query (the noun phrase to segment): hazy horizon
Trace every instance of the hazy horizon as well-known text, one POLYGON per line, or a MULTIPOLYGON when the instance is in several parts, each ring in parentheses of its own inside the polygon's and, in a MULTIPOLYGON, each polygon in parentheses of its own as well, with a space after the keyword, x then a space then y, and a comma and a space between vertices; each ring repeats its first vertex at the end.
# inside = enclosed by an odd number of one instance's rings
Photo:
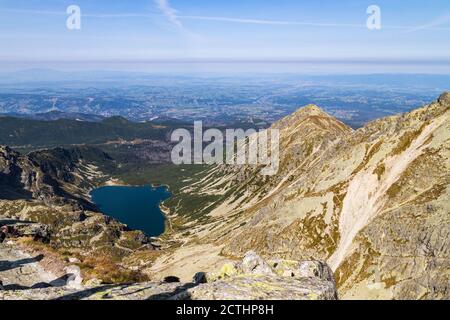
POLYGON ((134 61, 44 61, 33 62, 29 61, 0 61, 0 73, 13 72, 23 72, 34 70, 65 72, 124 72, 154 74, 245 74, 288 74, 311 75, 355 75, 388 74, 396 75, 405 74, 450 75, 450 61, 353 61, 300 61, 296 62, 290 61, 265 62, 257 61, 230 61, 221 62, 199 61, 150 61, 146 62, 134 61))
POLYGON ((0 5, 0 40, 4 44, 0 54, 0 69, 11 71, 39 67, 69 70, 138 70, 162 72, 257 72, 346 73, 450 73, 450 41, 444 41, 450 34, 450 4, 443 0, 422 1, 414 0, 406 4, 396 1, 380 0, 376 2, 347 0, 342 2, 327 0, 319 2, 286 0, 277 1, 255 0, 222 2, 203 0, 186 1, 176 0, 96 1, 80 0, 75 3, 79 10, 79 28, 71 29, 67 26, 73 2, 65 0, 56 1, 44 0, 34 4, 24 0, 4 0, 0 5), (374 4, 379 10, 380 29, 369 29, 367 25, 372 14, 374 4))

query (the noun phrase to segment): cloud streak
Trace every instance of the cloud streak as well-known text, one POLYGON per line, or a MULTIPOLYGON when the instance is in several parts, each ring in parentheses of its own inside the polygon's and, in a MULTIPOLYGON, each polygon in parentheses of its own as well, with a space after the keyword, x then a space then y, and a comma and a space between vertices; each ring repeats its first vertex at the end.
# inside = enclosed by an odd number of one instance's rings
POLYGON ((155 2, 157 6, 164 16, 173 24, 183 30, 183 26, 177 15, 178 11, 171 7, 169 1, 170 0, 155 0, 155 2))
MULTIPOLYGON (((249 24, 262 25, 295 26, 325 27, 340 28, 360 28, 367 29, 366 24, 354 24, 332 23, 319 23, 311 22, 291 21, 275 20, 253 19, 225 17, 209 16, 200 16, 180 15, 176 17, 181 20, 193 20, 208 21, 223 22, 234 23, 249 24)), ((439 27, 442 25, 450 21, 450 15, 434 20, 433 22, 423 26, 393 26, 386 25, 381 27, 384 29, 396 29, 407 30, 410 32, 421 30, 433 30, 450 31, 450 27, 439 27)))
MULTIPOLYGON (((182 30, 185 30, 182 20, 190 20, 245 24, 261 25, 284 26, 326 27, 333 28, 356 28, 365 29, 368 27, 364 24, 323 23, 297 21, 273 20, 213 16, 179 15, 177 10, 170 6, 169 0, 154 0, 157 7, 158 11, 151 11, 144 13, 102 13, 83 13, 82 17, 103 19, 125 18, 148 18, 155 15, 163 14, 167 20, 182 30)), ((406 33, 410 33, 423 30, 442 31, 450 31, 450 26, 444 26, 450 23, 450 14, 436 18, 436 19, 426 24, 420 26, 382 25, 382 29, 393 29, 402 30, 406 33)), ((0 9, 0 13, 32 14, 35 15, 67 15, 66 11, 52 11, 9 9, 0 9)))
POLYGON ((366 26, 362 24, 347 24, 325 23, 302 22, 296 21, 268 20, 258 19, 252 19, 236 18, 226 17, 204 16, 189 16, 181 15, 177 17, 180 19, 193 20, 215 21, 220 22, 239 23, 246 24, 269 25, 276 25, 308 26, 333 27, 345 27, 362 28, 366 28, 366 26))
POLYGON ((423 30, 450 30, 450 27, 440 27, 443 25, 450 23, 450 14, 446 14, 448 15, 441 16, 428 23, 424 25, 411 28, 406 31, 407 32, 413 32, 423 30))

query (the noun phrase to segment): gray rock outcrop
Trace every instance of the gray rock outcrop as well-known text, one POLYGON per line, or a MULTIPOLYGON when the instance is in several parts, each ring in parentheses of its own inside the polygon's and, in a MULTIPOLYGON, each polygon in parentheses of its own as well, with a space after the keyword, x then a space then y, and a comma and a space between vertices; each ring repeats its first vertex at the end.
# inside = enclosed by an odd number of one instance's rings
MULTIPOLYGON (((77 271, 72 269, 68 270, 73 276, 65 287, 57 287, 39 288, 23 290, 8 290, 0 292, 0 300, 115 300, 142 300, 146 299, 155 300, 260 300, 264 299, 287 300, 337 300, 336 288, 333 280, 317 272, 298 273, 296 277, 278 275, 273 267, 254 252, 248 252, 242 262, 224 265, 220 274, 202 273, 196 273, 193 283, 186 283, 148 282, 128 285, 101 285, 92 282, 90 286, 79 287, 81 278, 77 271)), ((314 265, 317 270, 325 270, 327 265, 315 263, 310 265, 314 265)), ((305 265, 300 262, 296 262, 297 266, 305 265)), ((278 264, 284 264, 281 259, 278 264)))

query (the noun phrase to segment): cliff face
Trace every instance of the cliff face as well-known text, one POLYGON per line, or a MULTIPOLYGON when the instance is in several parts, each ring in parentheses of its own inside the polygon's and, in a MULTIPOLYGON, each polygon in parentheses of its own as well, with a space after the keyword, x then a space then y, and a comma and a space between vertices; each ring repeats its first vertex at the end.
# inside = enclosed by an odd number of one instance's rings
POLYGON ((210 178, 199 183, 194 190, 199 193, 226 193, 227 199, 210 212, 208 223, 198 222, 197 231, 187 242, 215 245, 222 256, 239 257, 249 250, 256 250, 265 257, 277 256, 295 260, 308 259, 327 260, 334 271, 341 296, 345 298, 419 298, 430 299, 449 298, 450 247, 448 242, 450 231, 450 166, 450 93, 445 93, 436 102, 409 113, 377 120, 354 132, 313 105, 309 106, 275 124, 275 128, 281 129, 281 166, 278 176, 260 179, 257 168, 245 167, 227 168, 219 167, 210 172, 210 178), (241 190, 233 191, 237 184, 241 190))
POLYGON ((136 280, 140 278, 139 272, 131 271, 119 265, 124 257, 133 260, 133 252, 139 249, 152 252, 154 248, 143 232, 130 230, 127 226, 98 212, 94 204, 90 202, 88 191, 106 179, 95 163, 112 161, 107 155, 98 150, 90 148, 78 148, 70 150, 58 149, 35 152, 27 155, 22 155, 6 147, 0 147, 0 225, 8 225, 12 236, 30 236, 48 243, 48 250, 55 250, 65 257, 77 257, 81 266, 94 275, 103 276, 106 281, 136 280))
POLYGON ((112 161, 107 154, 93 148, 77 148, 69 150, 60 148, 35 152, 25 155, 20 154, 7 147, 0 146, 0 182, 1 188, 0 199, 7 200, 16 200, 21 199, 38 200, 50 205, 71 205, 75 208, 79 209, 96 210, 94 205, 89 200, 88 192, 95 184, 95 180, 101 178, 101 174, 89 159, 94 158, 99 161, 112 161))

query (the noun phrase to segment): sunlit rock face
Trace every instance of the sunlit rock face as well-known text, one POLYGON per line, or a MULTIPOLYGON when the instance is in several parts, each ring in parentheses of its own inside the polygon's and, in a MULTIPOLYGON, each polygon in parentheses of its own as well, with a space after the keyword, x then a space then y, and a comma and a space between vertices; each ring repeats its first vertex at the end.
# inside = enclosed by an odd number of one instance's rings
POLYGON ((254 250, 265 258, 279 257, 291 260, 318 260, 327 261, 334 273, 341 298, 402 299, 449 299, 450 229, 450 93, 444 93, 433 103, 408 113, 376 120, 355 131, 347 127, 315 106, 308 106, 272 125, 281 130, 280 169, 278 176, 261 177, 257 167, 217 167, 202 184, 197 185, 195 192, 227 195, 209 211, 207 223, 195 225, 199 232, 191 238, 201 244, 214 244, 223 257, 240 258, 249 250, 254 250))
POLYGON ((318 272, 327 268, 326 264, 317 262, 305 275, 303 262, 287 262, 280 260, 274 263, 265 261, 254 252, 248 252, 242 262, 224 266, 219 274, 202 272, 207 275, 202 283, 192 282, 188 283, 170 282, 149 282, 136 284, 118 285, 87 285, 79 287, 73 285, 73 281, 57 287, 37 288, 25 290, 0 290, 0 299, 11 300, 32 299, 47 300, 51 299, 68 300, 153 300, 257 300, 265 299, 270 300, 337 300, 337 294, 334 280, 328 276, 324 277, 318 272), (296 275, 278 275, 276 271, 277 266, 289 266, 296 275))

